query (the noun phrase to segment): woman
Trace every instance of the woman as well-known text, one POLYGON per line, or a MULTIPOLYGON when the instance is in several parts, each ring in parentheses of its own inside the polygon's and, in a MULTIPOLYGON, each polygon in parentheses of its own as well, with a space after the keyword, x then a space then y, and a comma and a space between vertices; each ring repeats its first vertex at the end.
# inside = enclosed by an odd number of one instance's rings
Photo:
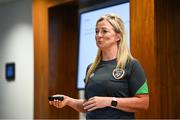
POLYGON ((133 58, 128 48, 126 38, 125 30, 123 21, 117 16, 113 14, 108 14, 103 16, 97 21, 96 26, 96 36, 95 34, 96 43, 99 49, 96 58, 94 62, 88 66, 85 80, 86 84, 85 89, 85 100, 77 99, 72 98, 64 95, 64 101, 53 100, 55 101, 49 101, 50 105, 53 105, 58 108, 61 108, 67 105, 80 112, 86 112, 86 118, 89 119, 124 119, 122 118, 133 119, 134 117, 134 112, 141 110, 146 110, 149 105, 149 99, 147 83, 145 75, 143 70, 141 66, 138 61, 133 58))

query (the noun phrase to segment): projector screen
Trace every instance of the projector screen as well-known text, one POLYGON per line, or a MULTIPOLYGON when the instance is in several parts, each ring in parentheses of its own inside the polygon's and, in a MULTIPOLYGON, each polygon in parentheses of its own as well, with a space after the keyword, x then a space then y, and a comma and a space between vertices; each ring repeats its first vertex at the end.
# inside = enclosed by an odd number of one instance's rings
POLYGON ((102 5, 98 7, 97 6, 93 8, 84 10, 80 10, 79 15, 80 19, 79 24, 79 42, 78 61, 77 82, 77 88, 80 89, 84 89, 85 85, 84 83, 84 79, 86 74, 86 69, 89 64, 93 62, 96 56, 97 50, 98 49, 96 45, 95 36, 95 27, 96 22, 99 18, 101 16, 108 13, 114 13, 118 15, 124 22, 125 23, 126 31, 128 39, 128 45, 130 48, 129 27, 129 2, 120 2, 118 3, 109 5, 109 7, 107 4, 103 6, 104 5, 102 5))

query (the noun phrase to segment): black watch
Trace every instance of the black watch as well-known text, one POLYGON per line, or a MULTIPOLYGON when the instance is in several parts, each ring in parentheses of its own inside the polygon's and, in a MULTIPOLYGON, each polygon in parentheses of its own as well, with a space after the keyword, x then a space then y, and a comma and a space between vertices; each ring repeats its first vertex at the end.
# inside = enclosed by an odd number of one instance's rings
POLYGON ((117 98, 113 97, 112 98, 111 105, 112 107, 116 107, 117 105, 117 98))

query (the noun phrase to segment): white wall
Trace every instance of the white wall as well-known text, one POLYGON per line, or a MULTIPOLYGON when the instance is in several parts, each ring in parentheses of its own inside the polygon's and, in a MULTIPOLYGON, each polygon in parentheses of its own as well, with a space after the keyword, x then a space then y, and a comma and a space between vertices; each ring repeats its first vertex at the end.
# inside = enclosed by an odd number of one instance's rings
MULTIPOLYGON (((78 94, 79 92, 79 99, 85 99, 85 91, 83 90, 79 90, 78 94)), ((79 114, 79 119, 81 120, 85 120, 86 118, 86 114, 81 112, 79 114)))
POLYGON ((7 118, 11 119, 12 118, 16 118, 29 119, 33 118, 34 92, 34 59, 33 55, 34 51, 33 41, 32 18, 32 0, 15 0, 1 4, 0 5, 0 119, 7 118), (15 62, 16 66, 16 76, 15 81, 8 82, 5 78, 5 62, 15 62))

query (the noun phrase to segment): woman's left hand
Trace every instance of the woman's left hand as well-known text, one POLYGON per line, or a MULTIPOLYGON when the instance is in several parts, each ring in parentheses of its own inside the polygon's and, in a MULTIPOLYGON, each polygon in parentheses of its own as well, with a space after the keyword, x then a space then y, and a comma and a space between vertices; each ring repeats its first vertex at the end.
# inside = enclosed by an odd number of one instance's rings
POLYGON ((90 98, 88 101, 84 102, 83 107, 84 105, 84 109, 88 111, 92 111, 96 109, 101 108, 107 107, 111 105, 112 97, 99 97, 95 96, 95 97, 90 98))

